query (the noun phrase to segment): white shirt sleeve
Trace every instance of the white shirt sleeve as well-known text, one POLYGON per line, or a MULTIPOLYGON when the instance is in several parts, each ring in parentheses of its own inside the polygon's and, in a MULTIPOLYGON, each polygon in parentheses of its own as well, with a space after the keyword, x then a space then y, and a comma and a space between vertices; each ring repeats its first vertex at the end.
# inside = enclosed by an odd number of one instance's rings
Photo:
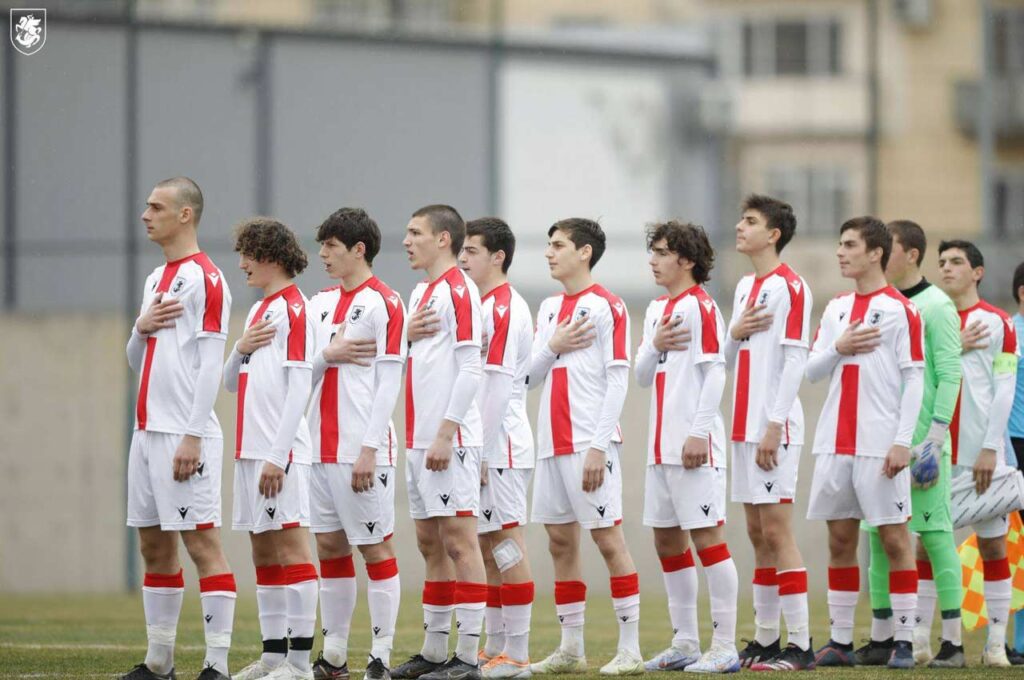
POLYGON ((221 379, 221 374, 224 349, 226 342, 224 335, 212 335, 200 336, 197 341, 200 363, 196 380, 195 393, 186 433, 198 437, 203 435, 215 403, 221 379))
POLYGON ((402 384, 403 364, 397 361, 379 361, 374 364, 375 376, 374 396, 365 435, 361 445, 378 449, 385 446, 389 420, 394 409, 402 384))
POLYGON ((704 362, 696 365, 703 375, 703 383, 697 409, 692 422, 689 436, 705 438, 714 426, 725 386, 726 378, 725 364, 721 362, 704 362))
POLYGON ((503 371, 487 370, 484 375, 481 396, 481 414, 483 427, 484 447, 484 455, 483 460, 487 461, 487 455, 498 446, 502 424, 513 391, 514 377, 503 371))
POLYGON ((543 384, 549 372, 557 357, 551 350, 548 345, 548 340, 537 338, 534 342, 531 354, 531 362, 529 376, 529 389, 535 389, 543 384))
POLYGON ((806 348, 788 344, 783 346, 784 364, 779 383, 776 387, 776 397, 769 415, 769 421, 780 424, 785 424, 798 393, 805 371, 808 360, 808 352, 806 348))
POLYGON ((132 331, 126 349, 127 356, 130 368, 137 373, 141 371, 146 349, 147 341, 147 337, 142 335, 133 323, 132 331))
POLYGON ((908 366, 901 369, 901 373, 903 384, 903 390, 900 403, 899 424, 893 445, 898 445, 910 448, 920 411, 924 390, 923 366, 908 366))
POLYGON ((999 445, 1003 441, 1012 409, 1016 386, 1016 375, 1012 373, 996 373, 993 377, 995 384, 993 399, 989 413, 988 422, 983 443, 985 449, 997 450, 999 445))
POLYGON ((286 367, 287 383, 287 389, 284 405, 278 426, 269 455, 268 461, 284 470, 288 463, 288 454, 294 446, 296 435, 306 408, 312 384, 312 372, 309 367, 293 366, 286 367))
POLYGON ((654 324, 651 312, 651 307, 649 306, 643 325, 643 334, 640 346, 637 351, 637 357, 635 367, 635 380, 640 387, 649 387, 653 382, 656 374, 658 361, 660 354, 653 345, 653 338, 657 328, 652 328, 654 324))
POLYGON ((602 403, 594 438, 590 445, 591 448, 606 451, 618 424, 627 394, 629 369, 628 365, 616 364, 606 368, 607 382, 606 391, 602 403))
POLYGON ((455 359, 459 366, 459 371, 453 386, 451 395, 444 418, 460 425, 464 424, 464 419, 474 400, 478 389, 482 373, 480 351, 480 344, 466 344, 455 347, 455 359))
POLYGON ((228 357, 224 367, 223 376, 224 385, 228 392, 235 393, 238 391, 238 385, 240 370, 244 356, 237 350, 237 342, 228 357))

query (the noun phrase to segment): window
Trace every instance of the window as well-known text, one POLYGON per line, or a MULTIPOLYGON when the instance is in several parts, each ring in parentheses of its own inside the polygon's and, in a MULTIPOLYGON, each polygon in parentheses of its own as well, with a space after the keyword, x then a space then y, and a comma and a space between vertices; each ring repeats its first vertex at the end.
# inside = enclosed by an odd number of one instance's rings
POLYGON ((993 184, 992 206, 994 235, 999 238, 1019 238, 1024 237, 1024 170, 1013 173, 1007 173, 995 178, 993 184))
POLYGON ((778 165, 768 171, 766 179, 766 190, 768 194, 790 203, 794 210, 802 233, 823 234, 832 234, 848 215, 850 189, 847 168, 838 166, 778 165))
POLYGON ((833 76, 841 74, 841 25, 837 19, 809 20, 787 20, 748 20, 742 24, 742 52, 743 74, 748 77, 803 76, 833 76))
POLYGON ((1024 8, 1003 8, 993 11, 993 44, 994 70, 997 75, 1024 75, 1024 8))

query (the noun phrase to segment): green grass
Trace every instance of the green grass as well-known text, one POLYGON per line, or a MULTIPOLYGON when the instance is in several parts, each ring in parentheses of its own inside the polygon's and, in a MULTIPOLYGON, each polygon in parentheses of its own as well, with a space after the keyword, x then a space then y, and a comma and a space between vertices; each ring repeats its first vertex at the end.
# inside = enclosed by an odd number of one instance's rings
MULTIPOLYGON (((127 595, 21 596, 0 596, 0 678, 37 677, 109 677, 122 673, 141 661, 145 652, 145 634, 140 597, 127 595)), ((592 597, 588 604, 586 629, 588 658, 592 672, 585 675, 598 678, 596 670, 614 654, 618 632, 608 598, 592 597)), ((203 632, 197 593, 187 592, 178 632, 177 673, 182 680, 197 676, 203 657, 203 632)), ((242 592, 238 598, 231 661, 233 668, 240 668, 259 655, 260 641, 254 594, 242 592)), ((916 670, 908 673, 865 668, 845 670, 820 670, 817 674, 830 678, 867 678, 898 675, 907 678, 941 677, 950 678, 1024 678, 1024 668, 1001 671, 973 667, 961 672, 916 670)), ((650 655, 660 650, 670 638, 664 600, 660 593, 651 593, 642 602, 641 637, 644 655, 650 655)), ((418 593, 407 591, 399 620, 393 662, 397 663, 418 650, 422 637, 422 622, 418 593)), ((550 597, 539 599, 535 606, 530 651, 536 660, 551 651, 560 637, 550 597)), ((369 651, 368 617, 363 596, 356 610, 350 652, 356 670, 369 651)), ((812 612, 812 627, 816 643, 826 641, 828 616, 823 601, 816 602, 812 612)), ((984 634, 973 633, 965 637, 970 664, 977 664, 984 634)), ((751 634, 749 607, 741 607, 740 636, 751 634)), ((863 599, 857 622, 868 623, 868 614, 863 599)), ((702 623, 702 641, 710 640, 710 624, 702 623)), ((858 629, 858 638, 867 635, 867 629, 858 629)), ((702 603, 702 619, 706 618, 706 603, 702 603)), ((318 639, 314 649, 322 647, 318 639)), ((670 674, 680 680, 685 676, 670 674)))

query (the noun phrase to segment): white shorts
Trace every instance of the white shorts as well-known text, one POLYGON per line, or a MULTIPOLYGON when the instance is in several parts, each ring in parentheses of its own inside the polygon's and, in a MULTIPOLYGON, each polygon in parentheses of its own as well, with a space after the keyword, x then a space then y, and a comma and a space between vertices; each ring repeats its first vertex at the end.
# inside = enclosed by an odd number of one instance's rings
POLYGON ((645 526, 660 528, 678 527, 685 530, 722 526, 726 519, 726 485, 727 472, 725 468, 702 467, 688 470, 681 465, 648 465, 646 472, 643 522, 645 526))
POLYGON ((275 498, 265 498, 259 491, 259 481, 265 461, 252 459, 236 459, 234 467, 233 504, 233 529, 255 533, 299 527, 308 527, 310 523, 310 465, 294 463, 288 465, 282 489, 275 498))
POLYGON ((587 451, 541 458, 537 461, 536 476, 531 517, 533 522, 547 524, 563 524, 577 522, 585 529, 596 529, 620 524, 622 519, 622 480, 619 458, 619 444, 612 442, 606 453, 606 471, 603 483, 596 491, 587 493, 582 490, 583 467, 587 451))
POLYGON ((447 469, 443 471, 430 471, 425 468, 426 449, 408 449, 406 453, 406 466, 407 488, 411 517, 415 520, 449 516, 477 516, 480 502, 480 469, 481 447, 455 447, 447 469))
POLYGON ((731 498, 733 502, 759 505, 766 504, 793 503, 796 495, 799 463, 802 446, 798 445, 780 446, 778 450, 778 465, 772 471, 765 471, 756 464, 758 444, 747 442, 733 442, 731 467, 732 479, 731 498))
POLYGON ((488 468, 488 484, 481 487, 480 514, 478 521, 478 533, 483 534, 524 525, 527 521, 527 496, 529 484, 533 473, 533 468, 488 468))
POLYGON ((196 472, 187 482, 176 482, 173 478, 173 460, 183 435, 136 430, 131 441, 128 465, 127 525, 133 527, 148 527, 159 526, 166 531, 182 531, 219 527, 221 523, 221 477, 223 453, 223 439, 218 437, 202 438, 200 446, 200 462, 196 472))
POLYGON ((350 545, 365 545, 378 544, 391 537, 394 530, 394 488, 396 479, 394 466, 376 466, 374 485, 367 491, 356 493, 351 487, 353 463, 326 464, 314 463, 311 469, 310 496, 310 526, 313 533, 345 532, 350 545))
MULTIPOLYGON (((976 533, 979 538, 998 538, 1006 535, 1009 530, 1009 520, 1007 515, 1001 515, 971 525, 971 529, 976 533)), ((952 476, 954 479, 963 475, 973 475, 973 468, 970 466, 952 465, 952 476)))
POLYGON ((869 526, 877 526, 906 523, 910 518, 911 513, 909 469, 905 469, 892 479, 887 478, 883 473, 885 458, 849 455, 821 454, 816 456, 807 519, 815 520, 863 519, 869 526))

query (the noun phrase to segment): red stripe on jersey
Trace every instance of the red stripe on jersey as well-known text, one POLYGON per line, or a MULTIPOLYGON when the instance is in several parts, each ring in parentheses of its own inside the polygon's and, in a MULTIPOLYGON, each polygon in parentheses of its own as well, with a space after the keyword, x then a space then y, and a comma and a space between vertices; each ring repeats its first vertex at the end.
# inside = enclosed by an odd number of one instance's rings
POLYGON ((507 446, 508 466, 510 469, 513 468, 513 458, 512 445, 510 436, 507 436, 507 446))
POLYGON ((326 369, 323 380, 319 405, 320 419, 320 458, 322 463, 336 463, 338 459, 337 455, 339 439, 338 408, 338 384, 339 380, 337 367, 331 367, 326 369))
POLYGON ((1012 319, 1003 309, 996 307, 983 300, 978 303, 977 307, 996 315, 1002 320, 1004 326, 1003 333, 1002 353, 1016 354, 1018 347, 1016 333, 1016 329, 1012 319))
POLYGON ((306 361, 306 313, 305 304, 297 286, 292 285, 282 291, 288 310, 289 326, 286 361, 306 361))
POLYGON ((656 374, 655 383, 656 411, 656 416, 654 446, 654 456, 655 464, 662 464, 661 440, 663 419, 665 381, 665 372, 660 372, 656 374))
POLYGON ((194 260, 203 271, 205 288, 205 307, 202 327, 204 332, 213 332, 217 333, 226 332, 223 326, 223 283, 221 273, 205 253, 199 253, 194 260))
POLYGON ((750 363, 750 352, 748 348, 739 350, 735 383, 736 387, 733 420, 732 441, 740 442, 745 441, 746 436, 749 401, 750 363))
POLYGON ((954 411, 950 423, 949 430, 951 441, 951 464, 956 465, 958 460, 960 421, 961 400, 962 392, 962 386, 958 391, 957 399, 955 405, 954 411))
POLYGON ((592 292, 607 301, 613 320, 613 360, 620 361, 628 360, 626 330, 627 332, 627 310, 622 300, 601 286, 594 286, 592 292))
POLYGON ((492 315, 494 331, 493 336, 489 341, 488 351, 486 363, 490 365, 503 366, 509 331, 511 311, 511 289, 509 284, 505 283, 489 292, 483 299, 494 297, 494 302, 492 310, 492 315))
POLYGON ((911 361, 924 361, 923 338, 923 331, 922 322, 919 310, 904 296, 895 289, 891 287, 884 289, 885 294, 898 301, 903 305, 907 318, 909 329, 911 357, 911 361))
POLYGON ((707 354, 714 354, 719 352, 719 343, 717 333, 717 322, 714 303, 712 299, 703 289, 698 287, 693 294, 697 299, 701 316, 702 336, 701 341, 702 353, 707 354))
POLYGON ((236 444, 235 459, 241 458, 242 447, 244 426, 245 400, 248 378, 248 373, 240 373, 238 380, 238 389, 236 419, 236 444))
POLYGON ((786 281, 790 297, 790 308, 787 319, 784 338, 790 340, 800 340, 803 336, 804 309, 806 303, 805 286, 799 277, 788 266, 783 264, 778 271, 779 275, 786 281))
MULTIPOLYGON (((156 348, 156 337, 147 336, 146 350, 136 407, 136 416, 139 430, 145 430, 148 417, 147 408, 149 383, 153 360, 156 348)), ((166 264, 160 280, 154 293, 166 293, 175 277, 181 264, 190 258, 180 260, 166 264)))
POLYGON ((573 432, 569 394, 568 372, 566 367, 558 367, 551 370, 551 419, 553 450, 556 455, 573 453, 573 432))
POLYGON ((841 377, 841 392, 838 413, 835 446, 835 454, 855 455, 857 442, 857 422, 859 387, 859 365, 843 365, 841 377))
POLYGON ((462 342, 472 340, 473 336, 472 317, 472 305, 464 273, 455 266, 444 277, 448 283, 456 322, 455 337, 456 342, 462 342))
POLYGON ((856 322, 863 321, 865 315, 871 300, 874 294, 865 295, 855 294, 850 316, 848 323, 850 325, 856 322))
POLYGON ((409 357, 406 362, 406 381, 405 406, 406 448, 413 448, 413 443, 415 423, 415 411, 413 389, 413 358, 409 357))
POLYGON ((386 345, 384 349, 384 355, 400 356, 402 351, 401 344, 402 333, 405 322, 403 309, 400 296, 374 276, 369 283, 369 287, 379 293, 383 299, 385 308, 388 313, 388 321, 386 329, 386 345))
POLYGON ((571 318, 576 306, 579 297, 590 289, 588 289, 578 294, 572 296, 564 295, 560 307, 557 319, 557 323, 561 323, 571 318))

